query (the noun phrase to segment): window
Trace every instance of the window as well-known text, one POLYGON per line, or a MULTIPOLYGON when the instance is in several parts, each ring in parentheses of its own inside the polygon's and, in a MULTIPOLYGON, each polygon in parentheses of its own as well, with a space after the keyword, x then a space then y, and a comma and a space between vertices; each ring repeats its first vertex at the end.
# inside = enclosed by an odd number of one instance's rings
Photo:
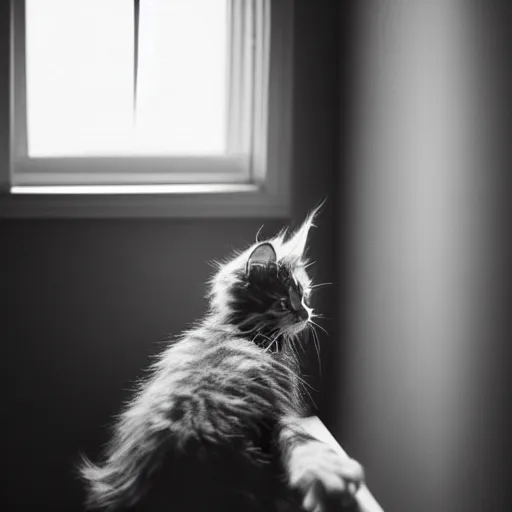
POLYGON ((87 0, 26 0, 27 148, 29 157, 76 157, 154 155, 226 155, 227 0, 221 0, 87 0))
POLYGON ((160 195, 159 202, 176 211, 192 201, 203 201, 198 212, 208 213, 208 205, 234 203, 256 214, 285 214, 288 207, 291 81, 291 0, 52 0, 11 0, 12 43, 10 189, 11 194, 74 195, 74 203, 85 200, 76 198, 87 194, 160 195))

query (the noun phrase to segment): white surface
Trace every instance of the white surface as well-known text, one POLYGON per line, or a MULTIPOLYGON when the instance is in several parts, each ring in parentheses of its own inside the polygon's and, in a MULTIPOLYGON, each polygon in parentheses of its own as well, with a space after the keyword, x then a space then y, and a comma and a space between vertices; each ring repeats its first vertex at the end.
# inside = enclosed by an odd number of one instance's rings
MULTIPOLYGON (((331 446, 335 450, 343 456, 348 457, 348 454, 343 450, 334 437, 317 416, 310 417, 301 419, 299 425, 311 435, 331 446)), ((360 508, 360 512, 384 512, 382 508, 377 502, 369 490, 366 485, 362 485, 355 496, 357 502, 360 508)))

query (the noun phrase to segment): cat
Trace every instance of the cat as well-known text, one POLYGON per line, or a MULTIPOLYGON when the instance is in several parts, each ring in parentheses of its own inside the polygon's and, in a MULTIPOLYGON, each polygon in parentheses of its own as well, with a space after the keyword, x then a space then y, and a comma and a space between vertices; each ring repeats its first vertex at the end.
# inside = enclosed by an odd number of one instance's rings
POLYGON ((208 288, 209 310, 203 320, 168 345, 117 419, 112 438, 106 449, 103 461, 96 466, 85 457, 79 470, 87 488, 87 508, 108 510, 231 511, 278 512, 308 510, 317 512, 326 510, 330 501, 339 509, 342 498, 351 496, 364 480, 362 467, 353 459, 343 459, 325 444, 313 438, 300 428, 300 419, 306 412, 305 388, 301 379, 296 345, 305 331, 312 328, 315 316, 311 303, 312 284, 307 272, 306 243, 317 212, 318 208, 311 212, 301 226, 289 237, 285 229, 269 240, 259 241, 218 266, 208 288))

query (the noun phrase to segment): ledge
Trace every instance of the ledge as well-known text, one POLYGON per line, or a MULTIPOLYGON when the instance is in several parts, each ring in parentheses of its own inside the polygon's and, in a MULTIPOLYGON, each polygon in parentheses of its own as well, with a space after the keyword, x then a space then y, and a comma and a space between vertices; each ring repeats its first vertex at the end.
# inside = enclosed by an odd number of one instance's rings
MULTIPOLYGON (((348 457, 347 453, 345 452, 331 433, 317 416, 307 417, 295 421, 297 425, 309 434, 317 439, 326 443, 343 457, 348 457)), ((355 499, 357 504, 356 508, 353 512, 385 512, 373 496, 366 485, 364 483, 359 489, 355 495, 355 499)))
POLYGON ((290 214, 289 199, 283 194, 274 194, 257 185, 251 184, 175 184, 171 185, 109 185, 87 186, 21 186, 13 187, 10 192, 0 194, 0 218, 210 218, 288 218, 290 214))
POLYGON ((193 194, 244 193, 257 193, 260 188, 256 185, 250 184, 159 184, 137 185, 133 184, 127 185, 100 185, 32 186, 15 186, 11 187, 11 194, 32 195, 131 195, 146 195, 193 194))

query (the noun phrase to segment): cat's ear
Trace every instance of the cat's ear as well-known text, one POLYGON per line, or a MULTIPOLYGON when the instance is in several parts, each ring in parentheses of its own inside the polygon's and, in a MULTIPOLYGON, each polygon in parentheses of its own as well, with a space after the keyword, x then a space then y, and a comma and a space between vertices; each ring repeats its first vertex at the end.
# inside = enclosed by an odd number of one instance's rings
POLYGON ((288 258, 301 259, 306 249, 306 246, 310 229, 315 226, 314 221, 320 209, 323 205, 325 201, 311 211, 303 223, 291 236, 283 245, 283 252, 288 258))
POLYGON ((251 269, 257 266, 266 266, 270 264, 275 264, 277 260, 276 252, 272 244, 267 242, 263 242, 256 247, 252 252, 249 257, 247 261, 246 268, 246 272, 249 273, 251 269))

